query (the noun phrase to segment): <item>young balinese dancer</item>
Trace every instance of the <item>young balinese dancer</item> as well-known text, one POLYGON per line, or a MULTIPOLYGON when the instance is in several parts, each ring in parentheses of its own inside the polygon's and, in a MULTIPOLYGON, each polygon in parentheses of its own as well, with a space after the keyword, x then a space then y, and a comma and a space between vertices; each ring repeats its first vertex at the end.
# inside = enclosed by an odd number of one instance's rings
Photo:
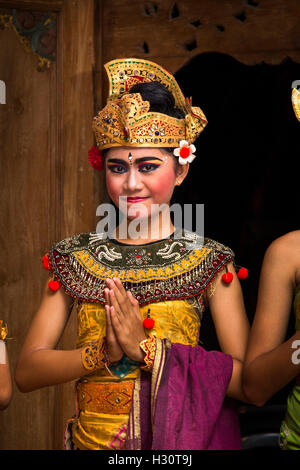
POLYGON ((44 266, 51 271, 51 279, 47 281, 41 305, 30 328, 20 356, 16 372, 16 380, 21 390, 26 391, 77 379, 77 413, 68 428, 65 446, 78 449, 239 449, 241 444, 237 417, 231 405, 224 404, 224 396, 244 400, 241 379, 249 327, 240 286, 233 264, 234 255, 231 249, 211 239, 202 240, 199 235, 173 225, 168 209, 175 186, 184 182, 195 155, 194 142, 206 125, 204 113, 185 99, 173 76, 154 62, 135 59, 119 59, 106 64, 110 85, 108 103, 95 117, 93 124, 97 145, 90 153, 90 162, 95 169, 105 171, 106 187, 112 203, 123 212, 123 223, 110 234, 94 232, 78 234, 56 243, 44 258, 44 266), (222 352, 206 352, 198 343, 202 315, 208 305, 211 311, 222 352), (68 352, 55 349, 68 319, 68 313, 73 301, 77 303, 78 321, 77 348, 68 352), (138 217, 142 220, 139 234, 130 234, 130 227, 138 217))

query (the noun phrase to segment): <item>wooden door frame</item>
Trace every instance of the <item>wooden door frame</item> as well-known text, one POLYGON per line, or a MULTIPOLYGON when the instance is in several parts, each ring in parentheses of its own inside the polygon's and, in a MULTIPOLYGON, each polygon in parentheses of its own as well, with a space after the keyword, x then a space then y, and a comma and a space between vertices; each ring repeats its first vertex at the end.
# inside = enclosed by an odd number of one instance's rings
POLYGON ((54 12, 62 10, 64 4, 64 0, 10 0, 0 0, 0 7, 11 8, 26 10, 48 11, 52 11, 54 12))
MULTIPOLYGON (((57 72, 58 114, 57 118, 58 138, 58 145, 60 149, 58 163, 60 167, 62 200, 56 206, 60 221, 57 240, 81 232, 91 231, 95 226, 95 208, 96 204, 94 198, 95 190, 86 188, 94 188, 94 174, 87 162, 87 151, 93 144, 92 119, 94 115, 94 88, 93 84, 94 62, 94 0, 66 0, 58 15, 57 72), (87 44, 87 51, 83 50, 82 44, 87 44), (83 142, 79 135, 84 132, 83 142), (83 61, 85 64, 84 69, 80 68, 83 61), (82 220, 76 220, 81 214, 82 220)), ((66 420, 70 418, 75 411, 75 403, 74 382, 56 386, 55 412, 54 449, 61 449, 63 442, 62 438, 66 420)), ((76 347, 75 340, 77 333, 77 327, 74 313, 70 320, 59 345, 60 349, 72 349, 76 347)))

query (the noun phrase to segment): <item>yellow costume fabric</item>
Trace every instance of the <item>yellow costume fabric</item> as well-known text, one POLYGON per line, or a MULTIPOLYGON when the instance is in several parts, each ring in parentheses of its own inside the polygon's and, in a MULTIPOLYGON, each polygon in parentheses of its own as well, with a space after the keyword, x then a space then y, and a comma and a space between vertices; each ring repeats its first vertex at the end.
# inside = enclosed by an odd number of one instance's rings
MULTIPOLYGON (((98 413, 94 411, 81 410, 78 420, 73 425, 73 442, 78 449, 110 449, 115 450, 122 449, 124 445, 129 417, 129 413, 117 413, 118 409, 124 405, 124 401, 128 402, 127 398, 130 391, 130 387, 140 370, 137 368, 122 379, 116 376, 110 376, 105 369, 98 370, 84 377, 80 382, 87 383, 99 383, 104 387, 110 383, 121 383, 125 385, 118 394, 108 393, 108 398, 102 397, 102 408, 106 406, 103 401, 107 400, 107 413, 98 413), (115 401, 115 411, 111 411, 113 406, 115 401), (126 383, 128 386, 126 391, 126 383)), ((151 316, 155 321, 155 327, 151 330, 152 334, 162 339, 169 338, 172 342, 195 346, 198 342, 200 323, 199 315, 195 307, 188 300, 167 301, 157 302, 140 308, 142 317, 146 319, 148 310, 150 307, 151 316)), ((106 325, 105 308, 101 305, 83 302, 78 308, 78 336, 77 347, 82 347, 106 334, 106 325)), ((82 398, 82 393, 79 385, 78 398, 81 404, 86 397, 82 398)))
MULTIPOLYGON (((104 290, 107 278, 118 277, 126 290, 130 290, 139 303, 142 319, 147 318, 150 308, 150 316, 156 323, 150 334, 160 339, 167 339, 172 343, 195 346, 198 344, 201 317, 205 307, 203 294, 208 287, 211 293, 214 281, 225 265, 233 260, 234 254, 229 248, 211 239, 203 239, 196 234, 185 230, 177 229, 171 237, 143 245, 126 245, 111 239, 106 239, 102 233, 83 233, 69 237, 55 244, 49 251, 49 265, 60 285, 66 292, 77 300, 78 316, 78 332, 77 347, 81 348, 106 336, 106 323, 104 290)), ((104 367, 81 378, 77 387, 77 414, 67 428, 65 436, 66 449, 71 441, 77 449, 112 449, 116 450, 124 448, 134 385, 139 374, 141 365, 124 356, 118 364, 111 367, 112 377, 104 367)))

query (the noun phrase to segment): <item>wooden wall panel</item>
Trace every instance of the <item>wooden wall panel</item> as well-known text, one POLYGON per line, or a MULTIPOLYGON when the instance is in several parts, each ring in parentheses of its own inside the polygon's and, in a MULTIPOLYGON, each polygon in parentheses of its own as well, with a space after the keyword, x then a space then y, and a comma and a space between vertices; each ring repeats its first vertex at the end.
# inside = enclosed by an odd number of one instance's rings
MULTIPOLYGON (((94 52, 94 0, 65 0, 58 16, 57 61, 41 73, 37 71, 38 59, 32 52, 25 51, 15 32, 10 29, 0 30, 0 79, 5 80, 7 91, 7 105, 0 105, 0 171, 1 210, 0 237, 2 245, 0 275, 1 317, 8 322, 12 339, 8 344, 12 373, 30 323, 39 305, 47 273, 42 267, 41 259, 52 244, 70 235, 81 232, 95 230, 96 206, 100 201, 95 201, 95 175, 87 160, 87 152, 93 143, 92 120, 94 113, 93 82, 94 52)), ((75 410, 72 383, 23 394, 14 387, 14 396, 7 410, 0 412, 0 449, 62 449, 63 433, 66 419, 71 417, 75 410)), ((74 348, 76 341, 76 315, 74 311, 58 347, 62 349, 74 348)), ((1 2, 8 8, 10 2, 1 2)), ((28 7, 28 2, 24 1, 24 8, 28 7)))
MULTIPOLYGON (((93 144, 92 120, 94 115, 93 77, 94 63, 94 0, 66 0, 62 11, 59 17, 57 53, 58 59, 57 63, 58 73, 57 81, 58 93, 58 110, 59 160, 61 179, 61 196, 60 207, 56 208, 60 215, 60 239, 81 232, 93 231, 96 227, 95 221, 96 205, 102 201, 95 201, 94 180, 94 171, 88 163, 88 150, 93 144)), ((69 383, 56 387, 55 412, 55 427, 54 448, 59 450, 62 446, 62 439, 65 422, 75 413, 74 398, 74 383, 69 383)), ((74 310, 58 348, 71 349, 76 346, 77 324, 74 310)))
POLYGON ((159 0, 153 1, 133 0, 129 1, 119 0, 103 0, 103 56, 104 63, 118 57, 131 57, 148 58, 165 66, 173 74, 193 57, 204 52, 217 52, 229 54, 248 65, 265 61, 272 64, 280 63, 287 55, 296 61, 300 61, 300 31, 298 25, 300 13, 300 4, 298 0, 230 0, 226 1, 220 0, 199 1, 191 0, 159 0))
MULTIPOLYGON (((0 30, 0 43, 6 46, 0 48, 0 78, 5 81, 7 94, 5 105, 0 105, 0 140, 1 144, 0 175, 0 232, 1 254, 0 281, 1 317, 8 322, 10 335, 14 338, 7 342, 12 372, 31 320, 40 303, 42 289, 46 279, 46 273, 41 268, 41 255, 51 242, 55 232, 55 214, 51 196, 55 191, 50 178, 52 161, 57 149, 50 110, 56 113, 56 94, 53 88, 56 72, 55 63, 48 73, 37 72, 37 60, 35 56, 25 51, 15 33, 11 29, 0 30)), ((0 449, 47 449, 52 447, 54 419, 54 388, 50 387, 28 394, 21 394, 14 384, 14 397, 8 409, 0 413, 0 449)))

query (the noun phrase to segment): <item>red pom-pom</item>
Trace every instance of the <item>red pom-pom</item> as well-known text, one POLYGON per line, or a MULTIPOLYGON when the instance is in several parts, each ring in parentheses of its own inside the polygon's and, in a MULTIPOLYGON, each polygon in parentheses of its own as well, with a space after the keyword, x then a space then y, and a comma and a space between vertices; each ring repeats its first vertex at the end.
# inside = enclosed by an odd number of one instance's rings
POLYGON ((150 318, 146 318, 143 320, 143 324, 144 328, 148 329, 150 329, 148 330, 153 329, 153 328, 155 324, 155 323, 154 319, 150 318))
POLYGON ((188 158, 191 152, 189 147, 181 147, 179 153, 181 158, 188 158))
POLYGON ((243 268, 240 268, 237 274, 237 277, 241 280, 243 280, 247 278, 248 276, 248 271, 247 269, 242 267, 243 268))
POLYGON ((90 150, 88 152, 89 157, 88 160, 91 165, 95 170, 102 171, 104 168, 104 164, 102 152, 94 146, 92 146, 90 150))
POLYGON ((59 281, 54 280, 50 280, 48 284, 48 287, 54 292, 55 292, 59 289, 60 285, 59 281))
POLYGON ((48 254, 46 254, 42 259, 43 266, 46 270, 50 270, 51 269, 50 267, 48 254))
POLYGON ((222 275, 222 280, 227 284, 231 283, 233 279, 233 274, 231 272, 227 272, 222 275))

